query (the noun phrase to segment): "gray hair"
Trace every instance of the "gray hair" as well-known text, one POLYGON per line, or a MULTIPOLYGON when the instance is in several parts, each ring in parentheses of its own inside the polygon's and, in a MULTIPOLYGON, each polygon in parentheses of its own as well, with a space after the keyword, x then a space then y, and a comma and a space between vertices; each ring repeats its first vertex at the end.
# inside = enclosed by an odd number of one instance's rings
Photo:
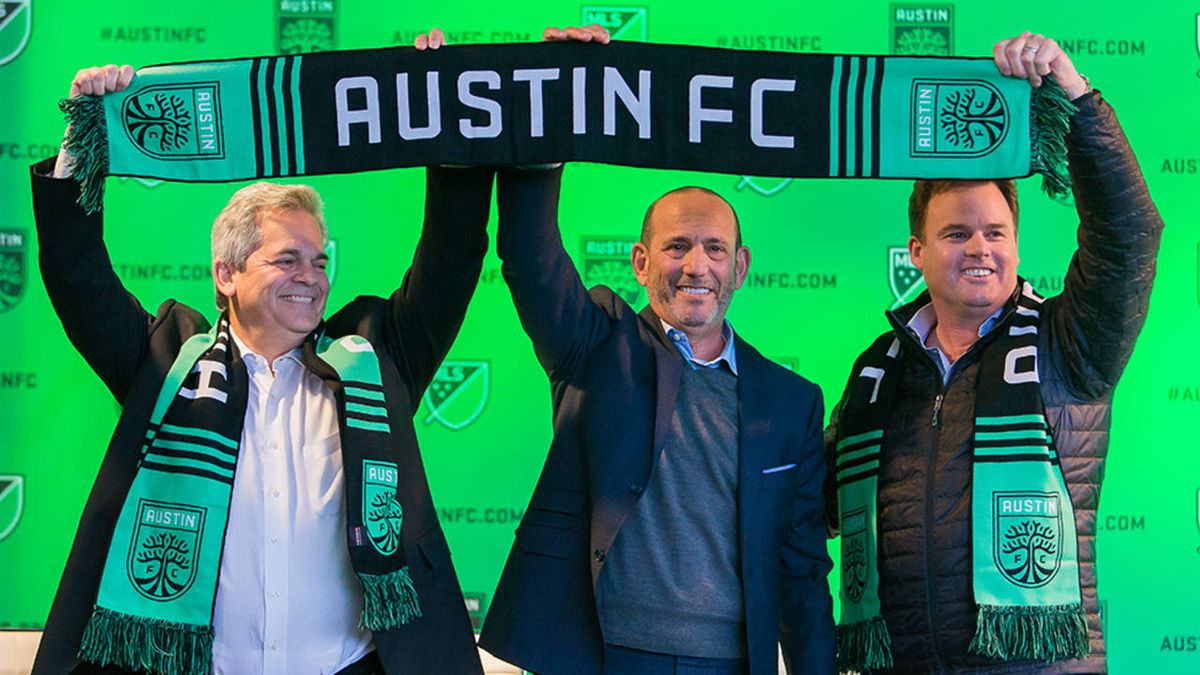
MULTIPOLYGON (((313 216, 320 228, 323 243, 328 240, 328 230, 323 214, 323 203, 318 193, 308 185, 285 185, 266 182, 258 182, 238 190, 217 217, 212 228, 212 260, 223 262, 238 271, 244 271, 247 259, 261 245, 262 237, 260 224, 262 216, 289 210, 302 210, 313 216)), ((223 311, 228 307, 228 300, 214 285, 217 307, 223 311)))

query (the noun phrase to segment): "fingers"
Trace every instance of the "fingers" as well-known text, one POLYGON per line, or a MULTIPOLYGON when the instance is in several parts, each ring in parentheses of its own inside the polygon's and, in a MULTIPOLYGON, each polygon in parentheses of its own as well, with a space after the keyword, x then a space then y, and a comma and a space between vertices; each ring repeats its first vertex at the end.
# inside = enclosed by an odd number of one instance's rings
POLYGON ((434 27, 428 34, 423 33, 418 35, 414 42, 414 47, 421 52, 427 49, 437 50, 446 43, 444 32, 439 28, 434 27))
POLYGON ((1042 35, 1024 32, 1015 37, 997 42, 993 48, 994 61, 1003 75, 1027 79, 1033 87, 1040 87, 1045 76, 1053 74, 1060 84, 1075 80, 1078 76, 1069 58, 1055 41, 1042 35))
POLYGON ((71 83, 69 96, 88 95, 101 95, 126 89, 133 78, 133 70, 128 64, 120 67, 111 64, 106 66, 86 68, 78 71, 71 83))
POLYGON ((608 44, 611 38, 607 30, 598 24, 594 24, 584 27, 568 27, 564 29, 549 27, 543 31, 543 41, 564 41, 595 42, 599 44, 608 44))

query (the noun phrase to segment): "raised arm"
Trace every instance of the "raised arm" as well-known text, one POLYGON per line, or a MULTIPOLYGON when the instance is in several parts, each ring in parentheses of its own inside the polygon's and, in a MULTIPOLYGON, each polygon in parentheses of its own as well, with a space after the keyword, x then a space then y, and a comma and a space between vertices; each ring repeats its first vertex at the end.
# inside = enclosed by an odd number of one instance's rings
POLYGON ((996 44, 997 64, 1003 73, 1027 78, 1038 87, 1041 75, 1053 74, 1079 109, 1071 119, 1068 143, 1070 175, 1079 218, 1078 247, 1067 272, 1062 295, 1047 304, 1047 338, 1062 351, 1063 358, 1054 360, 1072 391, 1082 398, 1099 398, 1114 387, 1129 358, 1145 320, 1163 224, 1149 193, 1136 159, 1111 107, 1079 76, 1069 58, 1053 40, 1027 33, 996 44))
MULTIPOLYGON (((64 147, 57 159, 48 159, 33 166, 31 173, 34 212, 39 244, 39 265, 48 296, 71 342, 118 400, 122 401, 147 350, 151 317, 123 286, 114 271, 103 240, 103 212, 86 215, 78 204, 80 184, 71 177, 72 158, 64 147)), ((70 95, 100 95, 125 89, 132 78, 132 68, 111 65, 101 68, 90 68, 79 71, 71 84, 70 95)))

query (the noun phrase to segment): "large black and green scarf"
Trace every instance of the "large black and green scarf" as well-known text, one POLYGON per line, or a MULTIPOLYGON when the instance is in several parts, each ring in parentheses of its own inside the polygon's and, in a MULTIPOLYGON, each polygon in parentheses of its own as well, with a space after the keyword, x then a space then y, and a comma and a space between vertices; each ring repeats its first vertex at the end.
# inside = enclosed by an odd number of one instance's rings
MULTIPOLYGON (((80 658, 88 662, 165 675, 204 675, 210 672, 213 640, 213 609, 248 393, 248 373, 229 332, 228 318, 224 315, 212 331, 187 339, 167 374, 151 414, 138 467, 120 513, 105 562, 96 603, 81 641, 80 658)), ((371 631, 392 628, 420 615, 417 594, 410 578, 400 537, 403 512, 397 496, 399 469, 390 452, 386 403, 377 356, 365 337, 349 336, 334 340, 314 335, 303 344, 302 361, 332 384, 346 412, 341 430, 351 560, 364 589, 364 610, 360 623, 371 631)))
POLYGON ((82 202, 90 211, 99 207, 105 174, 184 181, 225 181, 337 173, 437 164, 524 165, 572 161, 782 177, 885 178, 1009 178, 1041 173, 1051 194, 1067 193, 1065 134, 1072 105, 1053 81, 1033 91, 1026 81, 1001 76, 990 59, 803 54, 628 43, 599 46, 573 43, 454 46, 427 53, 401 47, 143 67, 126 92, 63 102, 72 129, 68 144, 84 187, 82 202))
MULTIPOLYGON (((1090 647, 1080 588, 1077 541, 1073 509, 1045 414, 1038 371, 1038 336, 1042 299, 1021 279, 1015 307, 998 326, 982 354, 977 384, 973 441, 972 520, 971 527, 974 599, 978 607, 977 629, 969 651, 1000 660, 1052 660, 1086 657, 1090 647)), ((890 637, 880 608, 877 523, 878 473, 891 443, 906 441, 888 437, 888 418, 895 402, 901 341, 891 334, 877 340, 856 362, 838 426, 836 473, 841 534, 841 618, 838 629, 838 660, 843 672, 891 667, 890 637)))

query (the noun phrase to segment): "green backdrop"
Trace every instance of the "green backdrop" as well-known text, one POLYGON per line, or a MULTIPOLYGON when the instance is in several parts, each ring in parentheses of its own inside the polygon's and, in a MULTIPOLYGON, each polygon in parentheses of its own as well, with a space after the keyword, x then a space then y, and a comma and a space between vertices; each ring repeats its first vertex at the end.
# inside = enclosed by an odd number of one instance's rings
MULTIPOLYGON (((614 6, 559 2, 516 4, 468 0, 452 8, 359 0, 221 0, 172 4, 142 0, 0 0, 0 329, 5 337, 0 369, 0 628, 42 627, 82 509, 118 411, 109 394, 70 346, 51 309, 38 277, 27 165, 55 152, 64 126, 55 106, 77 68, 111 62, 140 65, 308 50, 410 44, 418 32, 439 24, 454 43, 536 40, 544 26, 600 21, 619 39, 792 51, 987 55, 993 42, 1030 27, 1058 39, 1119 112, 1167 224, 1149 321, 1116 395, 1108 473, 1099 514, 1100 590, 1113 672, 1200 672, 1200 472, 1195 435, 1200 407, 1200 368, 1188 338, 1199 330, 1200 138, 1195 129, 1200 95, 1200 5, 1069 0, 1036 11, 1026 3, 763 2, 749 5, 693 0, 614 6)), ((628 269, 628 248, 648 202, 670 188, 689 182, 718 190, 738 208, 753 257, 748 285, 736 295, 730 316, 737 330, 769 356, 808 376, 836 400, 855 354, 886 327, 882 314, 913 281, 905 255, 907 182, 790 180, 576 165, 567 170, 561 213, 565 241, 589 284, 603 282, 639 296, 628 269)), ((461 335, 416 417, 432 488, 473 616, 482 617, 551 436, 549 387, 518 324, 495 257, 490 257, 461 335)), ((212 219, 237 185, 195 185, 109 179, 106 203, 110 254, 126 285, 151 309, 169 295, 197 307, 212 307, 208 236, 212 219)), ((423 172, 406 170, 312 179, 328 204, 333 253, 332 307, 363 293, 388 294, 408 266, 421 221, 423 172)), ((1033 179, 1022 181, 1021 272, 1047 294, 1057 294, 1074 244, 1075 211, 1041 196, 1033 179)))

